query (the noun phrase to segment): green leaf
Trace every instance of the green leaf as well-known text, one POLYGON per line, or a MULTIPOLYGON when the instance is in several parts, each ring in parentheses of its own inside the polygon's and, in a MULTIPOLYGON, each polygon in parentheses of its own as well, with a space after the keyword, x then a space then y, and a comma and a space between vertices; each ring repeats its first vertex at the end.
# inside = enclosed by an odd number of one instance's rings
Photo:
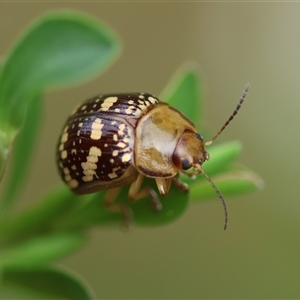
POLYGON ((120 50, 119 44, 114 32, 105 25, 82 14, 67 12, 54 12, 45 15, 39 19, 23 34, 9 54, 4 63, 0 78, 0 178, 2 177, 10 147, 13 140, 23 124, 26 114, 27 105, 32 103, 33 99, 47 88, 54 87, 61 87, 73 83, 86 80, 104 70, 117 56, 120 50))
POLYGON ((48 235, 42 236, 38 236, 18 243, 14 245, 3 248, 0 252, 0 266, 12 266, 23 265, 25 266, 36 265, 57 259, 62 257, 68 254, 76 249, 84 243, 86 239, 82 234, 78 233, 71 233, 67 232, 65 233, 59 233, 48 235))
MULTIPOLYGON (((225 173, 214 176, 212 179, 214 183, 220 191, 224 197, 226 197, 244 194, 259 190, 263 188, 264 184, 260 177, 254 173, 250 171, 239 168, 232 168, 232 170, 225 173)), ((218 199, 218 196, 213 189, 208 181, 204 181, 196 183, 190 185, 190 195, 192 200, 197 201, 201 201, 211 199, 218 199)))
POLYGON ((207 148, 208 151, 210 155, 210 160, 205 162, 203 165, 204 170, 211 176, 225 171, 229 168, 230 164, 236 160, 242 149, 242 145, 240 141, 230 141, 221 144, 217 144, 207 148))
MULTIPOLYGON (((5 169, 6 165, 6 162, 8 158, 9 149, 8 138, 6 133, 0 131, 0 183, 1 183, 5 169)), ((0 76, 1 78, 1 73, 3 69, 3 64, 2 57, 0 57, 0 76)))
POLYGON ((1 128, 9 128, 15 130, 19 129, 23 122, 27 104, 36 93, 49 87, 60 87, 72 83, 80 81, 98 73, 108 66, 111 61, 115 58, 119 51, 119 47, 114 33, 105 25, 83 15, 69 12, 59 12, 47 14, 39 19, 27 30, 11 52, 4 64, 0 80, 0 124, 1 128))
MULTIPOLYGON (((162 208, 160 212, 153 211, 150 200, 148 199, 144 199, 140 200, 135 203, 130 203, 130 207, 132 208, 134 215, 134 221, 137 226, 159 226, 167 224, 174 221, 183 215, 183 214, 187 209, 189 205, 189 194, 185 192, 180 192, 177 187, 173 184, 168 195, 164 196, 158 195, 162 205, 162 208)), ((150 186, 158 193, 156 184, 154 180, 150 178, 147 178, 144 183, 144 186, 150 186)), ((124 189, 123 193, 120 198, 122 199, 126 199, 127 195, 126 189, 124 189)))
MULTIPOLYGON (((24 299, 25 294, 33 296, 25 299, 75 299, 86 300, 95 299, 95 296, 91 290, 90 287, 77 276, 72 273, 47 266, 37 266, 29 268, 22 268, 18 266, 3 269, 0 287, 2 291, 11 291, 15 298, 24 299)), ((1 299, 1 292, 0 297, 1 299)))
POLYGON ((43 231, 49 231, 49 227, 53 229, 58 220, 70 214, 71 211, 81 204, 82 198, 76 195, 65 186, 61 185, 60 187, 53 189, 45 195, 45 197, 38 202, 35 206, 22 212, 16 216, 11 216, 10 220, 9 218, 0 221, 0 240, 3 241, 19 239, 27 235, 31 235, 43 231))
MULTIPOLYGON (((162 206, 162 210, 158 212, 153 211, 150 200, 147 198, 139 200, 133 203, 128 200, 128 194, 129 186, 124 186, 116 200, 116 203, 120 202, 129 206, 133 212, 133 222, 138 226, 157 226, 170 223, 180 217, 188 207, 189 201, 189 197, 188 193, 178 191, 177 187, 172 186, 168 196, 159 196, 162 206)), ((62 228, 68 229, 88 227, 94 225, 122 225, 123 220, 123 216, 121 213, 111 212, 105 207, 103 199, 106 191, 104 191, 95 194, 87 201, 85 206, 81 206, 78 210, 70 215, 70 216, 63 219, 61 224, 57 224, 62 228)), ((143 185, 145 187, 151 187, 157 192, 157 188, 154 179, 145 178, 143 185)))
POLYGON ((34 149, 37 136, 40 128, 40 124, 42 119, 43 113, 42 102, 40 97, 35 97, 32 102, 28 109, 26 118, 22 129, 18 135, 14 143, 14 149, 12 159, 12 164, 6 186, 4 187, 3 200, 3 208, 4 208, 13 202, 18 194, 26 178, 26 174, 28 173, 29 165, 31 159, 34 153, 34 149))
POLYGON ((177 71, 173 77, 170 82, 161 94, 160 99, 165 102, 166 102, 175 107, 194 122, 195 122, 196 126, 199 125, 202 117, 202 101, 201 84, 199 76, 197 72, 195 63, 190 63, 184 65, 177 71))
POLYGON ((9 156, 10 147, 8 135, 4 132, 1 132, 0 130, 0 183, 1 183, 5 170, 7 161, 9 156))

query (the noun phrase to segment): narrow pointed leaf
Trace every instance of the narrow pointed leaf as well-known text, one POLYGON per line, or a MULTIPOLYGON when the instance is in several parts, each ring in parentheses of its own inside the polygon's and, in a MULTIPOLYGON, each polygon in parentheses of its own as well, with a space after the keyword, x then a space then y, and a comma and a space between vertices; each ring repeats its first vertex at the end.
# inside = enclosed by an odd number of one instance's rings
POLYGON ((36 265, 58 259, 73 251, 83 244, 86 240, 84 236, 79 233, 59 233, 55 234, 35 237, 27 240, 23 242, 20 242, 12 246, 8 246, 1 249, 0 254, 0 266, 12 266, 23 265, 25 266, 36 265))
POLYGON ((215 174, 217 174, 223 172, 228 169, 229 165, 235 161, 239 157, 237 156, 241 153, 242 147, 242 145, 240 141, 229 141, 231 142, 220 143, 222 144, 217 144, 211 147, 208 147, 207 150, 209 152, 210 156, 210 160, 205 162, 203 165, 204 170, 211 176, 215 174))
POLYGON ((171 105, 175 107, 193 121, 196 125, 200 124, 202 108, 202 101, 201 84, 199 76, 197 73, 195 64, 189 64, 183 66, 179 69, 165 89, 161 94, 160 99, 165 102, 167 102, 171 105))
MULTIPOLYGON (((223 174, 217 175, 212 178, 214 183, 220 191, 224 197, 226 197, 245 194, 262 189, 264 184, 262 180, 259 176, 252 172, 247 170, 238 170, 240 169, 227 172, 223 174)), ((190 195, 192 200, 197 201, 201 201, 211 199, 218 199, 218 197, 208 181, 202 181, 201 184, 194 184, 190 186, 190 195)))
POLYGON ((29 170, 29 164, 32 157, 35 152, 34 148, 36 144, 36 139, 39 132, 40 127, 43 114, 42 99, 38 96, 33 99, 31 104, 28 108, 27 115, 22 129, 18 135, 14 142, 14 149, 12 153, 12 163, 7 182, 6 186, 4 188, 3 199, 3 203, 4 207, 5 207, 13 202, 21 189, 27 174, 29 170))
POLYGON ((0 80, 0 128, 11 128, 16 131, 23 122, 27 104, 36 93, 48 87, 59 87, 85 79, 102 71, 116 56, 119 49, 115 35, 107 26, 83 15, 67 12, 50 13, 42 17, 33 24, 25 33, 11 52, 4 64, 0 80))
POLYGON ((10 144, 8 134, 0 131, 0 183, 1 183, 6 167, 6 165, 9 155, 11 145, 10 144))
MULTIPOLYGON (((3 269, 1 279, 1 290, 11 291, 15 298, 22 299, 25 295, 32 296, 28 299, 51 299, 88 300, 95 299, 95 296, 91 290, 83 280, 78 277, 78 276, 66 271, 60 270, 56 268, 47 266, 37 266, 29 268, 22 268, 18 266, 3 269)), ((0 299, 1 297, 1 291, 0 293, 0 299)))
POLYGON ((4 241, 12 239, 16 239, 24 236, 42 231, 49 231, 49 227, 53 228, 56 223, 61 219, 66 217, 75 207, 80 205, 84 198, 77 196, 73 193, 65 186, 63 185, 53 189, 49 192, 33 207, 31 207, 15 216, 0 221, 0 240, 4 241))

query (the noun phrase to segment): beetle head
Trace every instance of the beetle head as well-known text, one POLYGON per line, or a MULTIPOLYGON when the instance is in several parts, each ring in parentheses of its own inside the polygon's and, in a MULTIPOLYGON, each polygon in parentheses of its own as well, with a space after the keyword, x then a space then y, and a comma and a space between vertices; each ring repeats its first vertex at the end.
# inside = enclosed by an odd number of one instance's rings
POLYGON ((205 161, 209 159, 209 154, 204 148, 205 144, 201 135, 190 130, 185 130, 179 139, 172 157, 173 164, 177 167, 176 168, 182 171, 185 171, 193 167, 195 174, 201 173, 201 166, 205 161))

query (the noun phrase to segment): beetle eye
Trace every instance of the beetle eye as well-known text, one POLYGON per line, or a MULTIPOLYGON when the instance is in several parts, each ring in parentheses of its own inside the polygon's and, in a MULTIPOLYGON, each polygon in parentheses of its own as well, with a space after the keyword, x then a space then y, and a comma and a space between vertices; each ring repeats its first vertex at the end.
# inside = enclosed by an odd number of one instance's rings
POLYGON ((182 165, 182 169, 185 170, 189 169, 190 168, 190 164, 188 160, 186 159, 184 159, 181 161, 182 165))

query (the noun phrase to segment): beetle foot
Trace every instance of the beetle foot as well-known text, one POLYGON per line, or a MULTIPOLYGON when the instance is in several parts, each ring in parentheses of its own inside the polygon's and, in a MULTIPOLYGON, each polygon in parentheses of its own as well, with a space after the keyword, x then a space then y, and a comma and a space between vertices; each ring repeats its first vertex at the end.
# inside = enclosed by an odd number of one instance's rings
POLYGON ((133 213, 130 207, 126 206, 124 206, 122 207, 123 221, 121 225, 121 229, 126 231, 126 230, 130 229, 129 228, 133 223, 133 213))
POLYGON ((149 189, 149 192, 151 204, 154 210, 154 211, 158 212, 162 209, 162 205, 160 200, 157 195, 157 194, 153 189, 149 189))
POLYGON ((179 179, 177 176, 173 177, 172 179, 174 183, 180 191, 185 192, 189 192, 189 188, 188 184, 181 181, 179 179))

